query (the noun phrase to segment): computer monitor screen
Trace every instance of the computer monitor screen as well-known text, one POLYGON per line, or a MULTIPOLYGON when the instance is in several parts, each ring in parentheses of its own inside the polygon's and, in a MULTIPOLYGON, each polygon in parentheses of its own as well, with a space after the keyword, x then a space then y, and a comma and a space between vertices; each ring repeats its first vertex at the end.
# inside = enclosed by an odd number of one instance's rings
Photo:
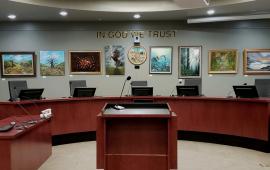
POLYGON ((153 96, 153 87, 132 87, 132 95, 135 96, 153 96))
POLYGON ((45 89, 42 88, 38 89, 25 89, 21 90, 19 94, 19 98, 22 100, 28 100, 37 99, 41 99, 42 94, 44 90, 45 89))
POLYGON ((85 88, 81 87, 79 88, 75 88, 74 90, 73 97, 93 97, 95 94, 96 88, 85 88))
POLYGON ((16 100, 18 97, 19 99, 19 94, 22 89, 27 89, 27 81, 23 80, 24 81, 8 81, 9 90, 10 98, 11 101, 16 100))
POLYGON ((233 87, 236 97, 241 98, 255 98, 259 97, 258 94, 256 87, 257 86, 250 85, 252 86, 248 85, 244 85, 242 86, 233 86, 233 87))
POLYGON ((257 89, 258 93, 260 97, 270 97, 270 79, 255 79, 255 85, 257 89))
POLYGON ((199 93, 198 86, 176 86, 177 91, 177 95, 180 96, 199 96, 199 93))
POLYGON ((73 96, 74 90, 76 87, 87 87, 86 84, 86 80, 71 80, 69 81, 70 89, 70 96, 73 96))

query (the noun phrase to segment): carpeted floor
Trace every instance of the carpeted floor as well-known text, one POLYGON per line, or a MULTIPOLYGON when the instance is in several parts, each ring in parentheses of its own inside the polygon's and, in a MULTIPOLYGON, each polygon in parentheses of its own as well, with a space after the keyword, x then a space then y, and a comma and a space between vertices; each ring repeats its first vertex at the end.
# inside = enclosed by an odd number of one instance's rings
MULTIPOLYGON (((182 141, 178 141, 178 169, 181 170, 270 170, 270 153, 265 153, 253 150, 242 148, 216 144, 199 142, 186 141, 180 140, 182 141)), ((54 146, 52 156, 43 164, 39 170, 96 170, 96 144, 95 140, 90 142, 75 143, 71 144, 54 146)))

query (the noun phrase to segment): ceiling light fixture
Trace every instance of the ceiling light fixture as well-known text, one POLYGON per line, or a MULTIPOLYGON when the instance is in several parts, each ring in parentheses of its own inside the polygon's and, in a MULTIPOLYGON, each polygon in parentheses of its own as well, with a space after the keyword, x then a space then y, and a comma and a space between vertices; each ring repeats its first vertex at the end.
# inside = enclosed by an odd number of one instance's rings
POLYGON ((246 20, 263 19, 268 19, 270 18, 270 14, 262 14, 260 15, 253 15, 237 16, 226 16, 214 17, 198 18, 191 19, 187 19, 187 23, 189 24, 198 23, 203 23, 218 22, 233 21, 246 20))
POLYGON ((62 16, 67 16, 68 14, 68 12, 66 11, 61 11, 58 13, 62 16))
POLYGON ((11 14, 7 16, 9 17, 8 18, 12 20, 16 19, 16 15, 12 14, 11 14))
POLYGON ((133 18, 134 17, 136 19, 142 18, 141 17, 141 15, 139 14, 134 14, 133 18))
POLYGON ((207 11, 208 16, 209 15, 213 15, 215 12, 215 10, 211 9, 207 11))

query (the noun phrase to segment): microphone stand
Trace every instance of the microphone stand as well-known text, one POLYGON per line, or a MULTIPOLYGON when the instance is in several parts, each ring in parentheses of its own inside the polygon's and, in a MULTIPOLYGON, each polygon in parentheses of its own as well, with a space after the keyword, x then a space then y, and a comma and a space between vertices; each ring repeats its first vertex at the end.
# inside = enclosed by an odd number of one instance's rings
MULTIPOLYGON (((129 75, 125 80, 123 85, 119 99, 120 100, 121 100, 123 91, 125 86, 126 82, 130 80, 131 78, 129 75)), ((118 110, 122 110, 126 108, 122 106, 121 106, 117 104, 114 106, 114 109, 118 110)))

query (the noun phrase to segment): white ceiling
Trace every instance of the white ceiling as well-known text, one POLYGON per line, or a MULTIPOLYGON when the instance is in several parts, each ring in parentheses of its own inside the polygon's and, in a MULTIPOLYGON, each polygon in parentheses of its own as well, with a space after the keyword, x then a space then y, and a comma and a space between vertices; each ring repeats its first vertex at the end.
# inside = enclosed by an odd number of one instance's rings
POLYGON ((133 21, 133 13, 140 13, 143 17, 139 20, 184 20, 192 18, 197 18, 208 17, 206 11, 211 8, 216 10, 215 16, 245 15, 270 13, 270 0, 206 0, 211 2, 208 7, 203 0, 136 0, 81 0, 0 0, 0 21, 8 21, 7 14, 16 14, 17 16, 16 21, 102 21, 133 21), (68 11, 69 15, 66 17, 61 17, 58 13, 63 9, 68 11))

